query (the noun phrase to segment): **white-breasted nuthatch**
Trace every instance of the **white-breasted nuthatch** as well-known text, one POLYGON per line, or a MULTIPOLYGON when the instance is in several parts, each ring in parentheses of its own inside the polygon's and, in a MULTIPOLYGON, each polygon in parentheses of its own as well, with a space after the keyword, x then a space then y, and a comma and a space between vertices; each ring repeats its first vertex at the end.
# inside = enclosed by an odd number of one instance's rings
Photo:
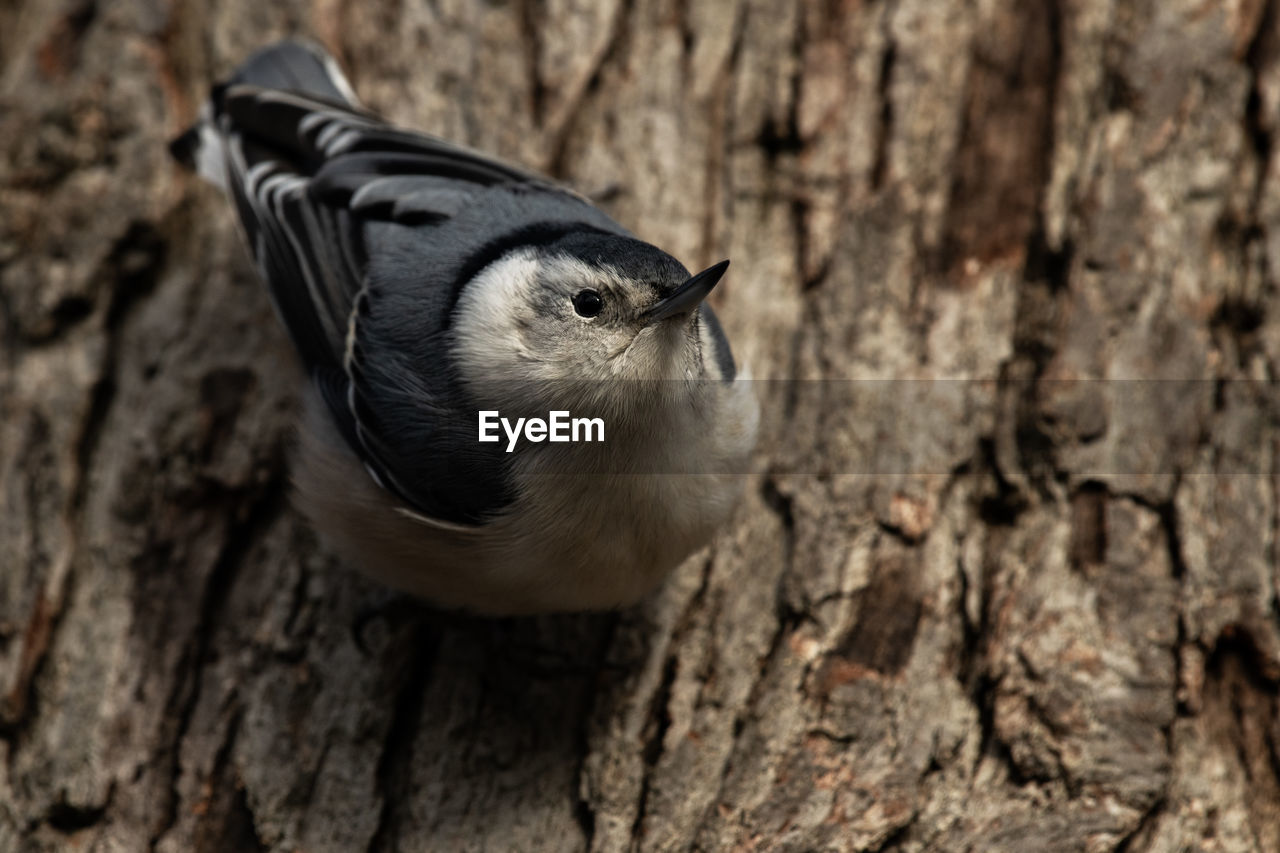
POLYGON ((230 192, 253 256, 314 385, 292 473, 300 507, 344 559, 383 581, 446 606, 499 614, 612 608, 634 602, 712 536, 731 514, 756 434, 759 408, 748 383, 737 375, 727 339, 705 299, 725 271, 727 260, 692 277, 676 259, 633 236, 580 195, 528 171, 434 137, 391 127, 363 108, 333 60, 314 44, 290 39, 257 52, 212 93, 197 124, 171 145, 175 156, 230 192), (480 412, 528 411, 585 410, 603 426, 600 445, 544 443, 529 428, 519 452, 481 439, 480 412))

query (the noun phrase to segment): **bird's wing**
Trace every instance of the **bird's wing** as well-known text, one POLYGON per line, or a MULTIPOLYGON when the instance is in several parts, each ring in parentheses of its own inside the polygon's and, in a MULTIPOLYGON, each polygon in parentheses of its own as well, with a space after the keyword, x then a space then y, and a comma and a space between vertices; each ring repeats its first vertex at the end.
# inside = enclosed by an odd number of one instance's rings
POLYGON ((462 266, 477 253, 457 251, 458 238, 491 250, 515 229, 520 197, 536 194, 551 199, 564 218, 612 222, 583 199, 525 170, 436 138, 390 127, 356 103, 350 87, 326 53, 308 44, 289 40, 252 56, 226 84, 216 87, 202 122, 174 143, 174 154, 225 186, 233 198, 250 247, 279 314, 346 441, 381 485, 423 514, 454 523, 475 524, 490 519, 514 498, 504 460, 476 444, 475 412, 449 365, 445 325, 461 282, 462 266), (414 332, 413 352, 398 352, 366 321, 406 308, 404 288, 390 301, 370 270, 380 263, 405 278, 414 332), (505 216, 472 209, 496 197, 505 216), (392 258, 376 256, 390 242, 400 247, 392 258))

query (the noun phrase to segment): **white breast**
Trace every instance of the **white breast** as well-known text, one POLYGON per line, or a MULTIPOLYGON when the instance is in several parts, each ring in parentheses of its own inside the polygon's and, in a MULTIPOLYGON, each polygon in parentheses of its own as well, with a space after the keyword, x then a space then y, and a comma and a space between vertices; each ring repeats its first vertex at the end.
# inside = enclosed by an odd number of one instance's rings
POLYGON ((400 509, 369 477, 329 423, 321 404, 310 405, 295 472, 299 504, 325 539, 348 562, 385 583, 447 606, 494 614, 607 609, 633 603, 651 591, 680 562, 706 543, 728 520, 746 478, 746 463, 754 442, 759 409, 747 383, 706 383, 702 387, 714 398, 686 408, 687 423, 667 423, 665 437, 684 436, 684 441, 657 440, 661 433, 649 433, 646 446, 620 446, 625 429, 608 448, 614 459, 634 459, 630 472, 615 465, 601 473, 578 474, 534 456, 518 470, 519 498, 502 517, 483 527, 464 529, 436 524, 400 509))

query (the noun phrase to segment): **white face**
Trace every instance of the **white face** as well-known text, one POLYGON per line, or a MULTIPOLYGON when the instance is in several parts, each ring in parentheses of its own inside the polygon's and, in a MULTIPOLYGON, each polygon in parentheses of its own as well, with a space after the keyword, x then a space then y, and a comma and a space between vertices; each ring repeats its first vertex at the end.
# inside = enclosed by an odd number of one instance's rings
POLYGON ((688 315, 647 324, 639 316, 658 301, 658 294, 650 287, 626 281, 613 270, 596 267, 571 258, 539 256, 533 249, 510 254, 490 266, 465 288, 456 307, 454 351, 464 378, 474 381, 493 379, 541 382, 618 379, 629 380, 689 378, 700 374, 699 351, 692 319, 688 315))

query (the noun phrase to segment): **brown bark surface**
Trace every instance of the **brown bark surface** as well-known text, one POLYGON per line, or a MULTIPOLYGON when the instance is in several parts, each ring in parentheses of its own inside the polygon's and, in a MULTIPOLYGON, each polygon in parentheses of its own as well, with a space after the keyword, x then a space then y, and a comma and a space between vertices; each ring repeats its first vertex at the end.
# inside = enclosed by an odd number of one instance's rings
POLYGON ((1274 382, 1280 363, 1280 8, 1275 0, 839 0, 790 4, 771 0, 367 0, 0 0, 0 851, 723 850, 1280 851, 1280 432, 1274 382), (617 614, 492 621, 440 615, 337 566, 288 503, 288 451, 300 377, 221 196, 167 162, 164 143, 192 119, 208 84, 263 42, 293 32, 311 33, 338 54, 363 98, 390 118, 548 170, 597 198, 623 223, 695 268, 728 255, 735 263, 716 303, 739 356, 759 379, 959 379, 949 394, 916 398, 906 382, 848 404, 817 391, 764 401, 778 413, 735 523, 645 605, 617 614), (867 458, 895 462, 871 477, 867 458))

